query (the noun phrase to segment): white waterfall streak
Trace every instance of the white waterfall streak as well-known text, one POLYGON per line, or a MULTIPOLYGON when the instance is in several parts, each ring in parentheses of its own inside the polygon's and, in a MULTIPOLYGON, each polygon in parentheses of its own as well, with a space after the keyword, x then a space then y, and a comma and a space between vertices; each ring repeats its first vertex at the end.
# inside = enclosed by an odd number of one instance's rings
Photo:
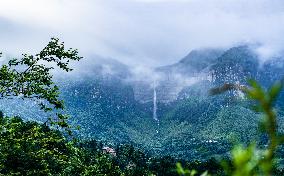
POLYGON ((157 121, 159 121, 158 117, 157 116, 157 98, 156 87, 156 83, 154 80, 153 91, 153 119, 157 121))

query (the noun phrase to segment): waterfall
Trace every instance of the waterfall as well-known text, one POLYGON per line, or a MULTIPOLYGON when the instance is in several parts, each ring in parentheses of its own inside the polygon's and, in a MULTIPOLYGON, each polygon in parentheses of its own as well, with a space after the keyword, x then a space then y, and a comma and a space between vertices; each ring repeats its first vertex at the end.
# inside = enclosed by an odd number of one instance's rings
POLYGON ((153 118, 155 121, 159 121, 157 117, 157 98, 156 87, 156 83, 154 80, 153 91, 153 118))
POLYGON ((159 133, 159 129, 158 131, 159 127, 159 120, 157 116, 157 98, 156 85, 156 81, 154 81, 153 86, 153 119, 157 122, 158 128, 156 129, 156 133, 159 133))

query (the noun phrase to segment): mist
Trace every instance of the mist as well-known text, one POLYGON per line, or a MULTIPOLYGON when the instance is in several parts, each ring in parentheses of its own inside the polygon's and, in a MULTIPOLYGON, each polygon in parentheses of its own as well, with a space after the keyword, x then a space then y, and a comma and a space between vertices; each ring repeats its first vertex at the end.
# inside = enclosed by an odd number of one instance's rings
POLYGON ((282 36, 284 32, 284 2, 280 0, 254 0, 250 1, 240 0, 227 1, 223 0, 210 0, 206 1, 188 0, 114 0, 107 1, 99 0, 27 0, 23 1, 15 0, 6 1, 0 0, 0 38, 0 50, 5 53, 13 55, 18 55, 22 53, 34 53, 41 50, 51 37, 58 37, 70 47, 78 48, 81 55, 85 57, 90 57, 95 54, 105 58, 113 58, 125 64, 134 66, 141 65, 148 67, 155 67, 174 63, 194 49, 209 47, 219 47, 226 48, 241 44, 258 44, 257 50, 263 60, 283 53, 284 40, 282 36))

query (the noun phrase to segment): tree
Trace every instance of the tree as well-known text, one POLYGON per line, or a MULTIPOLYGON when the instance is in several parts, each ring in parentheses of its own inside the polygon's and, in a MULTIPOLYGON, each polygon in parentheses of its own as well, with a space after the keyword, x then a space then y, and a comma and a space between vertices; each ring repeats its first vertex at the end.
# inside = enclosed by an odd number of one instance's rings
MULTIPOLYGON (((249 99, 253 100, 257 103, 255 107, 257 111, 262 112, 264 116, 263 122, 259 125, 262 133, 268 136, 269 141, 268 142, 267 147, 258 146, 255 140, 249 146, 245 147, 241 145, 235 145, 232 150, 231 155, 231 163, 227 162, 223 162, 224 168, 227 175, 238 176, 246 176, 263 175, 268 176, 275 175, 275 165, 276 155, 277 150, 284 142, 284 134, 279 133, 277 126, 277 115, 274 109, 274 105, 283 87, 283 80, 277 81, 267 90, 259 85, 255 80, 249 80, 249 87, 232 84, 226 84, 220 87, 215 88, 210 90, 211 95, 219 94, 231 90, 241 90, 247 95, 249 99)), ((180 163, 177 163, 177 171, 179 175, 194 175, 198 173, 194 170, 190 170, 184 169, 180 163)), ((281 172, 282 173, 276 173, 278 175, 284 174, 281 172)))
MULTIPOLYGON (((47 124, 39 124, 35 122, 25 122, 19 117, 4 117, 3 113, 0 113, 0 175, 116 175, 123 175, 118 166, 116 166, 109 156, 99 151, 93 152, 77 145, 75 141, 69 141, 59 130, 51 129, 47 124)), ((59 42, 57 38, 52 38, 48 44, 39 54, 33 55, 26 55, 25 53, 21 59, 11 59, 8 63, 0 67, 0 98, 10 98, 19 97, 38 101, 39 106, 45 111, 60 110, 64 109, 63 101, 59 99, 59 89, 54 83, 50 72, 54 67, 45 65, 46 62, 57 65, 63 71, 71 71, 68 65, 71 60, 79 61, 82 58, 78 56, 78 50, 72 49, 65 50, 64 44, 59 42)), ((66 129, 70 132, 66 120, 67 116, 57 112, 57 118, 48 120, 51 124, 66 129)))
MULTIPOLYGON (((55 109, 59 110, 64 108, 64 104, 62 100, 59 99, 59 88, 54 83, 52 79, 53 77, 50 72, 55 68, 52 66, 47 66, 46 63, 54 64, 60 69, 67 72, 73 70, 69 67, 69 63, 71 60, 78 61, 83 57, 78 56, 78 51, 75 49, 69 48, 71 49, 66 50, 63 42, 59 42, 59 39, 55 38, 52 38, 45 48, 36 55, 31 55, 23 54, 23 57, 20 59, 14 59, 10 60, 7 64, 2 65, 0 69, 0 98, 17 97, 15 96, 21 97, 24 99, 31 99, 37 101, 41 109, 45 111, 51 111, 55 109)), ((49 122, 64 128, 69 126, 66 122, 67 116, 57 112, 57 118, 53 119, 49 118, 49 122)))

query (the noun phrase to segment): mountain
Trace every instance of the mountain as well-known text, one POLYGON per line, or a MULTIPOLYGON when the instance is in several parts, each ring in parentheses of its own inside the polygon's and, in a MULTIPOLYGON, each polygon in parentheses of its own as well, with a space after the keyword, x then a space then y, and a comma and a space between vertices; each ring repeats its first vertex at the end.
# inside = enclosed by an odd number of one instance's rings
POLYGON ((167 66, 159 67, 155 71, 160 72, 167 74, 180 74, 188 76, 192 76, 195 74, 199 74, 209 68, 212 64, 216 63, 217 58, 221 55, 224 51, 220 49, 202 49, 198 50, 195 50, 191 51, 188 55, 181 59, 178 63, 171 65, 167 66))
POLYGON ((237 47, 234 47, 230 49, 225 52, 219 57, 218 56, 216 63, 210 67, 210 72, 212 75, 214 82, 218 83, 233 82, 235 83, 238 82, 242 84, 245 84, 247 80, 248 79, 252 78, 256 78, 257 76, 259 65, 259 60, 256 54, 247 46, 241 46, 237 47))
POLYGON ((259 79, 263 85, 267 86, 271 85, 273 81, 278 80, 279 80, 283 79, 284 73, 284 57, 282 58, 275 58, 265 61, 260 67, 260 73, 258 77, 258 81, 259 79))
MULTIPOLYGON (((101 97, 88 102, 88 105, 79 105, 83 108, 76 115, 81 121, 77 121, 78 124, 83 123, 85 132, 89 137, 96 136, 108 141, 123 142, 129 142, 151 152, 159 154, 168 154, 176 157, 195 158, 208 158, 216 154, 222 154, 228 152, 231 140, 240 140, 244 142, 248 142, 252 139, 257 137, 258 124, 260 120, 260 115, 252 110, 250 102, 243 98, 240 92, 230 92, 214 97, 208 96, 208 90, 213 87, 221 85, 225 83, 235 83, 246 84, 247 79, 252 78, 265 80, 270 78, 273 75, 281 75, 281 68, 278 70, 273 68, 279 65, 280 60, 267 62, 261 67, 258 56, 251 50, 249 46, 237 46, 224 51, 220 50, 197 50, 191 52, 177 63, 172 65, 156 68, 152 75, 158 75, 156 79, 142 80, 127 83, 120 79, 116 81, 111 81, 112 84, 107 84, 103 82, 97 84, 100 88, 96 89, 101 97), (157 112, 160 123, 152 119, 154 87, 157 93, 158 108, 157 112), (269 72, 264 70, 271 68, 269 72), (216 153, 212 153, 213 149, 216 153)), ((89 84, 83 80, 81 88, 83 92, 79 93, 78 101, 71 98, 69 102, 79 102, 92 96, 92 92, 87 92, 96 86, 88 86, 83 84, 89 84)), ((76 109, 76 103, 70 109, 76 109)), ((68 93, 73 91, 71 89, 65 92, 68 93)), ((75 87, 79 84, 74 83, 75 87)))
POLYGON ((152 73, 153 77, 148 80, 140 80, 135 83, 134 87, 134 91, 137 102, 145 103, 153 101, 153 86, 157 91, 157 98, 158 102, 167 103, 173 102, 179 97, 179 93, 186 88, 190 86, 203 80, 208 80, 208 71, 211 65, 215 64, 217 58, 221 55, 223 51, 219 49, 203 49, 199 50, 194 50, 178 62, 178 63, 166 66, 155 68, 152 73))
MULTIPOLYGON (((230 149, 230 140, 240 140, 247 143, 259 136, 257 132, 261 115, 252 109, 252 102, 244 98, 242 93, 238 91, 232 91, 216 96, 208 96, 208 89, 228 83, 235 83, 246 84, 246 80, 250 78, 256 79, 266 86, 270 85, 273 80, 281 79, 284 74, 284 59, 280 58, 271 59, 261 64, 258 57, 249 46, 237 46, 227 50, 211 49, 194 50, 175 64, 156 68, 147 72, 147 76, 143 76, 143 69, 138 76, 133 73, 133 68, 123 64, 113 59, 107 59, 97 56, 87 59, 74 68, 79 68, 69 75, 62 75, 55 72, 56 82, 60 85, 61 97, 66 103, 66 113, 70 114, 69 122, 74 126, 80 125, 80 130, 74 133, 80 138, 95 138, 113 143, 130 143, 152 153, 162 155, 171 155, 178 158, 203 159, 218 155, 225 155, 230 149), (153 119, 154 103, 154 95, 156 100, 155 104, 158 121, 153 119)), ((8 115, 19 111, 17 115, 44 122, 48 116, 38 109, 35 104, 28 101, 15 100, 3 100, 0 108, 8 115)), ((280 124, 284 123, 284 113, 282 104, 284 97, 282 93, 276 107, 280 114, 279 118, 280 124)), ((283 127, 278 127, 283 131, 283 127)))
MULTIPOLYGON (((266 86, 267 87, 271 86, 271 84, 275 81, 279 80, 283 80, 284 76, 284 57, 279 57, 281 58, 274 58, 266 61, 261 65, 259 73, 257 79, 261 84, 266 86)), ((279 96, 279 100, 278 100, 276 105, 280 107, 284 107, 284 92, 282 91, 279 96)))
POLYGON ((84 58, 78 63, 75 64, 77 65, 71 65, 71 67, 75 69, 72 72, 68 73, 57 73, 59 72, 54 73, 56 81, 60 83, 66 79, 80 80, 85 79, 98 79, 106 81, 108 81, 108 79, 124 79, 128 78, 131 74, 130 67, 114 59, 110 58, 106 58, 96 55, 91 55, 90 57, 84 58))

